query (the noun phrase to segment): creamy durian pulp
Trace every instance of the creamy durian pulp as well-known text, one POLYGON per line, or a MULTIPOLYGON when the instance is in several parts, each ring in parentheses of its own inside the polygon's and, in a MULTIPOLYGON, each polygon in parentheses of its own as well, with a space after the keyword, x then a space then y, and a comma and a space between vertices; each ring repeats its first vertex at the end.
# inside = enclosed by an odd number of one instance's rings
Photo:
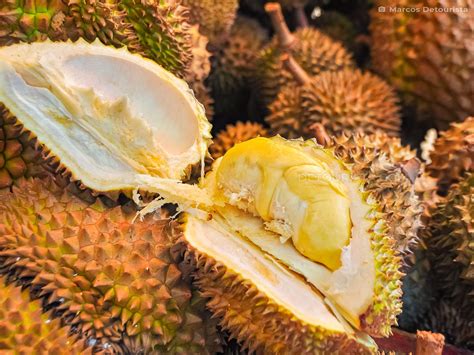
POLYGON ((374 295, 375 273, 375 261, 371 248, 369 231, 374 227, 373 209, 362 190, 361 183, 352 179, 349 171, 331 152, 315 144, 309 144, 298 141, 287 141, 279 137, 269 138, 258 138, 236 145, 214 164, 213 170, 206 178, 202 185, 210 192, 216 204, 214 218, 222 219, 229 228, 250 242, 290 271, 299 274, 322 294, 327 306, 339 315, 340 322, 348 321, 355 329, 360 329, 360 317, 370 307, 374 295))

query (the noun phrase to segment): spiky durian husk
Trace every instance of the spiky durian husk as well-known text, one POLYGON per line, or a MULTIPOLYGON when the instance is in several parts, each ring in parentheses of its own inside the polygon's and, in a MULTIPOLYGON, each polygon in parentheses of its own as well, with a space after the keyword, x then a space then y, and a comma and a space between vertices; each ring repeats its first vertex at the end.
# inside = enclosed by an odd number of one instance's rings
POLYGON ((125 334, 127 344, 134 347, 129 351, 177 353, 185 349, 189 352, 200 352, 214 351, 217 344, 209 326, 204 324, 207 318, 204 309, 192 300, 192 291, 178 267, 179 259, 173 247, 174 235, 180 232, 175 222, 170 221, 166 216, 149 215, 142 221, 133 223, 136 212, 117 207, 107 210, 99 203, 90 205, 65 192, 50 181, 31 180, 23 182, 13 189, 13 193, 5 193, 1 196, 0 209, 0 256, 2 260, 2 271, 26 284, 43 299, 46 305, 55 309, 69 325, 77 329, 85 336, 94 338, 103 343, 118 344, 125 334))
POLYGON ((314 123, 322 123, 329 134, 339 134, 346 129, 350 130, 361 129, 369 134, 379 130, 383 131, 392 136, 398 135, 401 123, 396 95, 390 86, 378 77, 368 73, 363 73, 358 70, 344 69, 337 72, 324 72, 315 77, 306 85, 291 84, 283 87, 276 99, 269 107, 270 114, 266 118, 274 133, 290 138, 304 137, 308 138, 314 136, 311 127, 314 123))
POLYGON ((191 37, 187 20, 187 10, 177 2, 152 0, 146 2, 138 0, 107 1, 103 0, 80 0, 76 1, 60 0, 38 1, 8 0, 6 4, 0 8, 0 45, 7 45, 19 42, 28 42, 43 41, 47 39, 57 41, 76 40, 82 37, 91 43, 98 38, 105 44, 117 46, 127 46, 129 50, 154 60, 176 75, 183 77, 189 66, 192 58, 191 49, 191 37))
MULTIPOLYGON (((351 56, 340 43, 333 40, 319 31, 313 28, 303 28, 298 30, 293 34, 297 39, 294 44, 290 47, 289 52, 299 64, 311 77, 325 71, 338 71, 344 68, 352 68, 354 65, 351 56)), ((261 52, 257 62, 256 75, 256 90, 260 101, 265 107, 273 101, 282 87, 290 82, 294 82, 292 75, 284 67, 281 57, 283 52, 278 47, 277 39, 275 37, 261 52)))
POLYGON ((231 338, 238 340, 243 348, 248 350, 252 353, 290 354, 313 353, 331 353, 340 352, 354 354, 365 354, 368 350, 353 340, 341 334, 333 334, 326 330, 301 323, 285 308, 269 299, 267 295, 259 290, 250 280, 246 280, 225 265, 191 247, 190 245, 183 241, 186 246, 185 259, 196 268, 196 283, 200 288, 204 296, 210 299, 207 306, 215 316, 221 318, 220 325, 229 331, 231 338))
POLYGON ((377 0, 371 13, 370 29, 372 34, 371 50, 373 67, 400 91, 408 104, 416 103, 421 115, 427 114, 428 119, 435 120, 437 127, 445 129, 450 121, 462 120, 467 116, 474 114, 474 86, 465 83, 474 82, 474 68, 471 64, 474 60, 474 49, 470 42, 472 34, 472 13, 474 6, 473 2, 462 0, 437 2, 430 0, 413 0, 395 1, 377 0), (418 12, 413 11, 401 12, 388 11, 391 7, 402 8, 418 8, 418 12), (429 7, 445 10, 433 12, 425 11, 421 7, 429 7), (386 12, 377 11, 379 5, 387 8, 386 12), (467 10, 467 12, 455 11, 446 11, 454 8, 467 10))
POLYGON ((223 43, 228 35, 236 17, 239 4, 238 0, 183 0, 183 4, 189 8, 190 17, 193 24, 198 24, 201 33, 209 38, 211 44, 218 47, 223 43))
POLYGON ((268 33, 261 27, 257 21, 247 17, 239 16, 232 27, 230 32, 230 36, 220 50, 216 52, 213 58, 213 66, 211 74, 207 81, 216 103, 216 112, 222 114, 227 114, 237 110, 242 93, 249 85, 250 80, 255 72, 255 64, 259 52, 268 39, 268 33))
POLYGON ((249 121, 245 122, 238 121, 235 125, 228 124, 225 130, 220 132, 214 140, 213 144, 210 146, 209 150, 212 158, 216 159, 222 156, 231 148, 236 144, 260 136, 266 137, 268 134, 267 130, 259 123, 249 121))
POLYGON ((339 41, 348 49, 354 50, 356 46, 356 41, 357 31, 355 26, 353 22, 347 17, 339 12, 333 11, 323 11, 321 16, 316 18, 313 23, 319 30, 330 37, 334 40, 339 41))
POLYGON ((31 300, 27 290, 23 290, 19 287, 5 284, 6 280, 2 277, 0 280, 0 348, 2 353, 23 354, 92 354, 92 349, 87 347, 83 340, 79 340, 76 335, 72 335, 70 327, 62 327, 58 319, 51 319, 51 314, 47 313, 43 313, 40 300, 31 300))
POLYGON ((1 103, 0 106, 0 190, 12 186, 16 180, 22 177, 44 176, 48 174, 47 164, 43 161, 41 151, 37 147, 35 140, 30 138, 28 133, 24 131, 21 124, 9 112, 1 103))
POLYGON ((427 171, 429 175, 437 179, 439 187, 438 189, 440 193, 445 194, 449 189, 451 185, 458 182, 466 171, 474 171, 474 117, 469 117, 464 122, 451 124, 449 129, 441 133, 439 138, 435 142, 429 156, 431 161, 427 166, 427 171))

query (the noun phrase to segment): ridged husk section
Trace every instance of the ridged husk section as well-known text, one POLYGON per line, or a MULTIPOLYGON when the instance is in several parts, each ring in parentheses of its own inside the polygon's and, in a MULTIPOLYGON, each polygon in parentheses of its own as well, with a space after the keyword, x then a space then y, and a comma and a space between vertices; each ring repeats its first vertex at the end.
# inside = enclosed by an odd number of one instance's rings
POLYGON ((225 130, 222 131, 217 135, 209 149, 212 158, 216 159, 222 156, 231 148, 236 144, 260 136, 264 137, 268 135, 267 129, 258 123, 249 121, 245 122, 238 121, 235 125, 231 124, 227 125, 225 130))
POLYGON ((0 8, 0 45, 8 45, 20 42, 31 42, 48 40, 57 41, 75 40, 82 38, 90 42, 99 39, 104 44, 116 46, 127 46, 131 52, 138 53, 155 61, 176 75, 183 77, 190 65, 192 58, 191 49, 192 45, 187 18, 187 9, 172 0, 166 2, 155 0, 144 1, 138 0, 72 0, 36 0, 32 1, 18 0, 7 0, 6 4, 0 8))
POLYGON ((315 76, 307 85, 291 84, 283 87, 276 99, 269 107, 269 115, 265 118, 273 133, 292 138, 304 137, 309 138, 313 136, 311 126, 315 123, 322 123, 329 134, 339 134, 345 129, 350 130, 361 129, 369 134, 379 130, 383 131, 392 136, 398 136, 401 124, 397 97, 391 87, 378 77, 372 74, 350 69, 344 69, 337 72, 325 72, 315 76))
POLYGON ((173 247, 174 234, 180 234, 178 226, 162 211, 163 215, 149 215, 142 221, 134 221, 137 212, 119 207, 107 210, 99 203, 89 205, 65 192, 50 181, 30 180, 13 188, 13 193, 4 193, 0 200, 0 256, 2 263, 1 271, 27 285, 42 298, 46 306, 51 307, 70 325, 87 337, 91 337, 104 345, 108 343, 118 347, 124 337, 132 352, 201 353, 212 352, 218 344, 206 321, 206 312, 192 298, 192 289, 177 265, 181 261, 173 247))
POLYGON ((375 136, 357 133, 350 136, 345 134, 333 139, 330 145, 336 156, 346 163, 352 172, 352 177, 357 181, 361 181, 366 198, 375 206, 377 223, 370 232, 372 249, 375 256, 376 279, 373 303, 361 318, 362 329, 372 334, 377 334, 386 336, 391 333, 390 325, 396 324, 396 317, 401 311, 401 280, 402 274, 400 268, 401 259, 407 257, 416 243, 422 208, 414 189, 414 185, 404 173, 400 164, 404 156, 409 155, 409 151, 393 139, 379 133, 375 136), (394 150, 383 146, 379 141, 395 141, 394 150))
POLYGON ((0 104, 0 190, 7 188, 13 185, 15 181, 22 177, 31 177, 35 176, 40 177, 48 175, 47 163, 42 159, 42 155, 40 149, 38 149, 34 139, 30 137, 28 133, 24 131, 22 125, 18 123, 15 117, 11 115, 4 105, 0 104))
POLYGON ((185 250, 185 260, 196 268, 196 283, 204 296, 210 299, 206 306, 215 316, 220 318, 220 325, 229 332, 231 338, 237 339, 243 348, 258 354, 283 354, 330 353, 361 354, 368 353, 367 349, 363 347, 354 340, 347 337, 343 334, 334 334, 322 328, 312 326, 300 321, 288 310, 271 300, 250 280, 243 279, 240 275, 208 255, 204 254, 193 248, 182 239, 185 250))
MULTIPOLYGON (((288 50, 292 55, 296 61, 310 76, 314 76, 326 71, 338 71, 344 68, 352 68, 354 65, 351 56, 340 43, 333 40, 316 29, 310 28, 302 28, 293 33, 296 38, 295 42, 288 50)), ((293 76, 284 66, 281 56, 283 52, 278 46, 278 38, 274 38, 261 52, 257 63, 255 89, 258 95, 260 101, 265 107, 275 100, 279 91, 282 87, 290 82, 294 82, 293 76)))
POLYGON ((209 38, 211 44, 218 47, 225 41, 235 20, 239 4, 239 0, 183 0, 183 5, 189 7, 190 19, 193 24, 198 24, 202 34, 209 38))
POLYGON ((239 16, 232 27, 228 38, 220 49, 214 52, 212 72, 207 82, 216 101, 216 111, 223 114, 228 114, 232 111, 237 109, 240 104, 239 99, 245 89, 249 87, 250 82, 255 72, 255 65, 259 52, 268 40, 268 35, 265 29, 262 28, 256 20, 242 16, 239 16))
MULTIPOLYGON (((435 290, 436 303, 443 299, 449 304, 458 308, 463 319, 470 320, 474 319, 474 295, 472 291, 474 287, 474 175, 472 171, 465 174, 458 184, 452 186, 446 198, 440 202, 432 212, 427 228, 423 230, 422 237, 427 246, 427 257, 430 263, 432 284, 435 290)), ((474 333, 470 338, 471 346, 474 346, 474 333)), ((462 344, 461 339, 456 339, 456 344, 462 344)), ((451 335, 455 336, 456 330, 451 330, 451 335)))
POLYGON ((474 5, 471 1, 462 0, 446 1, 422 0, 377 0, 374 5, 371 15, 370 29, 372 34, 371 49, 373 68, 393 85, 402 92, 407 104, 415 103, 419 110, 420 116, 425 115, 427 119, 434 120, 438 128, 445 129, 450 121, 459 121, 474 113, 474 86, 467 84, 474 80, 474 48, 471 43, 474 5), (406 8, 418 8, 418 12, 399 12, 389 11, 390 7, 406 8), (423 7, 437 8, 444 10, 435 12, 423 11, 423 7), (388 11, 378 12, 378 6, 385 6, 388 11), (446 11, 457 7, 458 11, 446 11), (458 10, 464 8, 469 11, 463 12, 458 10))
POLYGON ((6 285, 6 280, 2 277, 0 280, 0 348, 2 353, 25 354, 92 354, 92 349, 87 347, 83 340, 78 340, 76 335, 70 335, 71 329, 68 327, 62 327, 58 319, 51 319, 51 315, 42 311, 41 302, 38 300, 31 300, 28 291, 13 285, 6 285))
POLYGON ((458 123, 453 123, 448 130, 441 132, 439 137, 435 142, 432 150, 430 153, 430 158, 431 162, 427 165, 427 171, 430 176, 438 180, 439 192, 445 194, 449 189, 451 185, 458 182, 466 171, 474 171, 474 117, 468 117, 464 122, 458 123))

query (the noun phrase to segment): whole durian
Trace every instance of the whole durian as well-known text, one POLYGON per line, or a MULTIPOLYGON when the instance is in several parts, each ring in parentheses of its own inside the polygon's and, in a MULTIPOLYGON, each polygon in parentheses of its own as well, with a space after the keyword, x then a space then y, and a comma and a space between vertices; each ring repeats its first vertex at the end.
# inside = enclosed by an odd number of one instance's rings
POLYGON ((252 78, 255 73, 255 64, 259 52, 268 39, 268 34, 259 24, 256 20, 242 16, 239 16, 232 27, 228 38, 220 49, 213 53, 213 64, 212 71, 207 81, 215 101, 216 114, 228 115, 239 110, 239 108, 246 105, 246 101, 252 78))
POLYGON ((234 146, 216 162, 202 184, 212 195, 215 204, 204 219, 190 215, 183 216, 184 231, 181 243, 186 249, 187 261, 197 266, 196 281, 205 296, 210 298, 208 308, 221 319, 221 325, 248 350, 265 353, 321 353, 341 352, 368 353, 374 351, 374 344, 363 333, 387 337, 400 309, 402 257, 415 242, 421 211, 412 181, 417 172, 407 168, 405 149, 395 143, 393 152, 377 142, 392 140, 378 133, 376 138, 359 134, 335 138, 318 134, 319 144, 314 141, 287 141, 280 137, 252 139, 234 146))
POLYGON ((89 354, 93 353, 91 348, 87 347, 84 340, 77 339, 77 335, 73 335, 70 327, 62 327, 59 319, 52 319, 51 313, 43 313, 40 301, 30 299, 29 292, 11 284, 9 285, 5 284, 6 280, 3 276, 0 280, 0 351, 5 354, 89 354))
POLYGON ((271 17, 276 34, 269 44, 263 48, 258 59, 257 63, 255 83, 255 89, 259 102, 265 107, 275 100, 278 93, 282 87, 290 82, 294 81, 293 76, 285 68, 281 58, 282 54, 286 52, 292 55, 298 64, 311 76, 327 71, 338 71, 345 68, 352 68, 354 64, 350 55, 339 42, 334 41, 330 38, 314 28, 302 28, 291 34, 285 22, 279 4, 273 3, 268 3, 266 8, 271 17))
POLYGON ((369 134, 381 130, 392 136, 398 135, 401 124, 397 97, 392 88, 381 79, 370 73, 348 68, 335 72, 325 72, 313 77, 309 76, 290 55, 284 59, 285 66, 297 82, 283 86, 275 101, 269 105, 269 115, 265 118, 273 133, 289 138, 296 138, 301 137, 309 138, 313 136, 312 127, 315 123, 323 124, 330 134, 339 134, 345 130, 361 129, 369 134))
POLYGON ((99 202, 89 205, 69 194, 50 181, 35 180, 24 181, 11 192, 5 192, 0 198, 0 245, 1 271, 30 288, 42 298, 46 306, 55 309, 68 324, 76 329, 85 337, 95 339, 99 343, 118 347, 124 344, 129 351, 149 353, 153 351, 164 353, 213 353, 219 346, 213 326, 205 311, 204 304, 190 286, 179 267, 180 260, 173 243, 181 232, 179 226, 167 217, 164 211, 147 215, 142 221, 134 221, 137 211, 123 207, 106 209, 99 202))
POLYGON ((450 121, 459 121, 470 115, 474 115, 474 65, 474 46, 472 46, 473 17, 474 5, 472 1, 458 0, 443 2, 428 0, 389 0, 377 0, 372 11, 370 28, 372 40, 371 51, 373 68, 400 91, 407 104, 414 104, 418 109, 419 117, 425 116, 440 129, 446 129, 450 121), (379 7, 386 9, 386 11, 379 11, 379 7), (411 11, 400 11, 406 9, 411 11))
POLYGON ((215 47, 220 47, 229 34, 236 17, 239 4, 239 0, 183 0, 183 5, 189 7, 189 11, 191 23, 199 25, 200 32, 208 38, 211 45, 215 47))
POLYGON ((80 0, 76 1, 60 0, 47 1, 37 0, 30 1, 20 0, 8 0, 0 5, 0 45, 9 45, 13 43, 43 41, 49 39, 53 41, 65 41, 69 39, 75 41, 82 38, 90 42, 99 39, 102 43, 115 46, 126 46, 131 51, 152 59, 177 75, 183 77, 188 69, 192 59, 191 49, 192 45, 189 30, 187 10, 176 1, 140 0, 80 0))
POLYGON ((254 138, 261 136, 264 137, 268 135, 267 129, 265 128, 259 123, 249 121, 245 122, 238 121, 235 125, 230 124, 226 126, 225 130, 219 132, 209 148, 212 159, 216 159, 222 156, 231 148, 236 144, 254 138))

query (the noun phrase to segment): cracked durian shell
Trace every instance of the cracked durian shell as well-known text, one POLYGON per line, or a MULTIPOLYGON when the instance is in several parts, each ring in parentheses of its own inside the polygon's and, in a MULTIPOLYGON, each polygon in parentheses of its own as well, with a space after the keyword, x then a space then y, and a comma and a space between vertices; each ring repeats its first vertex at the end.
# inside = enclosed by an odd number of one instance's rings
POLYGON ((64 0, 42 1, 8 0, 0 9, 0 45, 9 45, 13 43, 43 41, 49 39, 53 41, 65 41, 69 39, 75 41, 82 38, 90 42, 99 39, 102 43, 118 47, 125 46, 131 51, 152 59, 177 75, 182 77, 188 69, 192 58, 191 49, 191 36, 187 19, 187 10, 176 1, 152 1, 124 0, 117 1, 91 0, 68 1, 64 0))
MULTIPOLYGON (((298 63, 310 76, 314 76, 325 71, 337 71, 347 68, 353 68, 354 64, 350 55, 339 42, 333 40, 319 31, 313 28, 302 28, 293 33, 296 39, 295 43, 287 50, 298 63)), ((278 48, 278 38, 274 38, 261 52, 257 62, 256 75, 256 91, 263 106, 268 106, 276 97, 281 88, 294 80, 291 74, 284 66, 281 57, 284 51, 278 48)))
POLYGON ((456 123, 452 123, 449 129, 440 133, 440 135, 435 142, 429 154, 430 163, 429 161, 426 168, 428 174, 437 180, 438 186, 438 191, 442 194, 446 194, 452 184, 459 182, 465 172, 470 171, 474 171, 474 117, 467 117, 464 122, 456 123))
POLYGON ((274 134, 279 134, 288 138, 297 138, 302 137, 309 138, 313 136, 311 125, 318 123, 322 123, 329 134, 339 134, 345 130, 351 130, 361 129, 369 134, 379 130, 384 131, 392 136, 398 136, 401 124, 401 119, 399 113, 398 100, 394 91, 383 80, 372 74, 350 69, 343 69, 335 72, 324 72, 312 78, 308 84, 304 85, 294 83, 283 87, 275 100, 269 107, 269 114, 266 119, 274 134))
POLYGON ((86 346, 84 340, 79 340, 77 335, 73 335, 70 327, 62 327, 59 319, 51 319, 51 312, 43 313, 40 300, 31 300, 28 290, 22 290, 20 286, 15 286, 12 284, 7 285, 4 276, 0 280, 0 347, 3 352, 17 354, 93 354, 92 349, 86 346))
MULTIPOLYGON (((196 99, 186 83, 165 70, 155 62, 130 53, 125 49, 116 49, 97 42, 90 44, 83 41, 72 43, 47 42, 14 45, 0 49, 0 101, 42 147, 49 159, 54 160, 58 171, 94 191, 108 193, 122 191, 128 194, 139 188, 149 193, 159 193, 163 198, 174 194, 188 196, 191 203, 209 203, 206 197, 194 186, 181 184, 180 180, 186 178, 192 166, 204 161, 210 139, 210 125, 205 116, 203 107, 196 99)), ((185 202, 177 198, 172 202, 185 202)))
POLYGON ((388 1, 377 0, 374 5, 371 15, 370 29, 371 33, 371 56, 374 70, 381 75, 399 90, 406 104, 414 104, 418 110, 418 117, 422 117, 436 124, 439 129, 446 129, 449 122, 461 120, 474 113, 474 86, 470 83, 474 82, 474 49, 472 42, 474 4, 470 1, 462 0, 436 2, 431 0, 418 0, 388 1), (388 11, 384 12, 376 11, 379 6, 407 8, 419 11, 401 12, 388 11), (439 10, 434 12, 422 10, 425 7, 439 10), (452 9, 456 9, 464 11, 447 11, 452 9))
POLYGON ((95 340, 104 347, 111 346, 115 349, 122 345, 122 340, 130 352, 197 353, 212 353, 218 350, 219 346, 214 323, 206 312, 203 301, 192 288, 179 266, 181 260, 174 246, 174 241, 182 232, 175 221, 170 220, 164 210, 146 216, 143 220, 135 221, 137 211, 123 207, 107 209, 100 203, 90 205, 66 192, 50 180, 23 180, 12 192, 3 192, 0 201, 0 258, 2 262, 2 271, 30 288, 67 323, 79 331, 83 337, 95 340))

